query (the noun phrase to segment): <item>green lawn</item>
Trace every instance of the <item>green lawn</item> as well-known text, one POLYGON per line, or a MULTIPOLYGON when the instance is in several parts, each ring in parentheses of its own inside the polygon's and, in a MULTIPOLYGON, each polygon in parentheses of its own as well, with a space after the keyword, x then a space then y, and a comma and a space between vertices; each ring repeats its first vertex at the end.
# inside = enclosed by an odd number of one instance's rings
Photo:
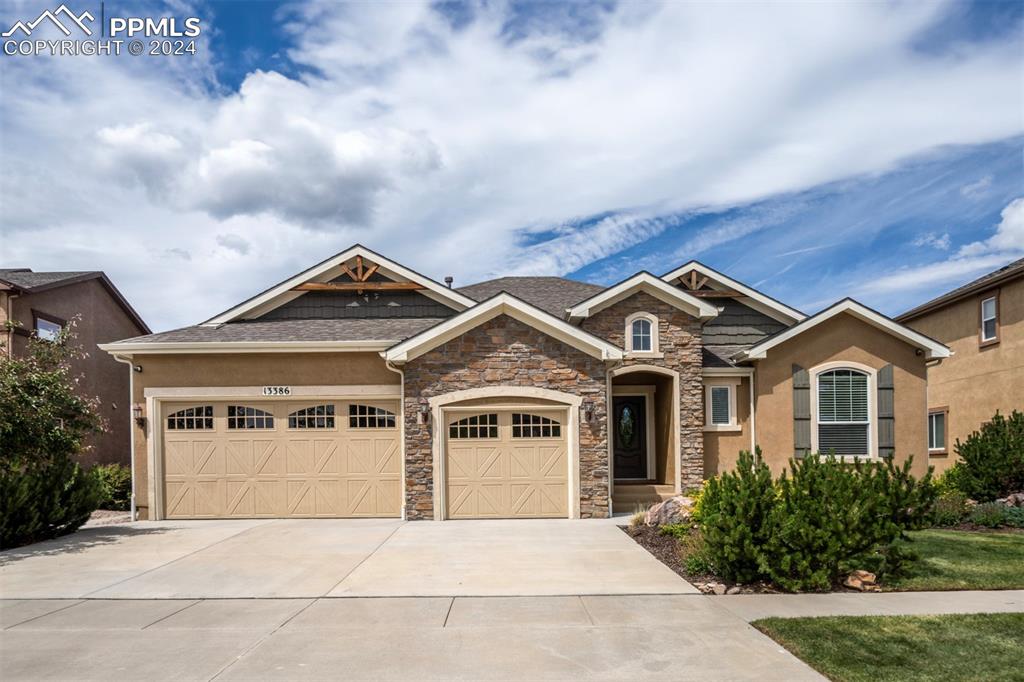
POLYGON ((755 626, 814 668, 833 680, 855 682, 877 682, 882 680, 951 682, 959 680, 984 680, 988 682, 1019 681, 1023 678, 1022 657, 1024 650, 1024 614, 974 614, 970 615, 834 617, 785 619, 772 618, 754 622, 755 626))
POLYGON ((1024 589, 1024 533, 984 533, 944 530, 927 530, 910 534, 915 539, 911 547, 921 554, 921 560, 913 566, 909 575, 889 582, 885 589, 907 590, 1020 589, 1024 589))

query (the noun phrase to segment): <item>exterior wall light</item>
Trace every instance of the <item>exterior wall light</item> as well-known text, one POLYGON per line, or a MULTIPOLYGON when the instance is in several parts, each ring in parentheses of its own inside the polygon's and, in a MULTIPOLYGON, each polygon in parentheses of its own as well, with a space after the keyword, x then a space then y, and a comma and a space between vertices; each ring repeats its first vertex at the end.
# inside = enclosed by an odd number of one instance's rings
POLYGON ((146 423, 146 417, 144 416, 143 409, 142 405, 138 403, 132 405, 132 413, 135 421, 138 426, 144 427, 146 423))
POLYGON ((417 423, 421 425, 427 424, 429 422, 430 410, 430 405, 425 403, 420 405, 417 414, 417 423))
POLYGON ((595 409, 594 405, 592 401, 587 401, 582 404, 581 408, 583 413, 583 418, 585 422, 589 423, 594 420, 595 409))

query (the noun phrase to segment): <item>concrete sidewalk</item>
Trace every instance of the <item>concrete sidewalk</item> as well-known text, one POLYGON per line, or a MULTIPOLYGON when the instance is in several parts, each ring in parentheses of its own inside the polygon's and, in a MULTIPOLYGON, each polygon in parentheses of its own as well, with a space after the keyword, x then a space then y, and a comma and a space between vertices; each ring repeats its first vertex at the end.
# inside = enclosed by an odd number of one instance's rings
POLYGON ((719 606, 720 601, 699 595, 618 596, 474 597, 179 600, 0 600, 0 655, 4 680, 214 679, 221 680, 283 679, 492 680, 617 680, 658 678, 684 680, 822 680, 817 673, 735 615, 719 606))
POLYGON ((1024 589, 999 591, 902 592, 880 593, 774 594, 739 595, 717 597, 715 602, 747 622, 770 617, 796 618, 802 617, 869 615, 929 615, 971 613, 1024 612, 1024 589))

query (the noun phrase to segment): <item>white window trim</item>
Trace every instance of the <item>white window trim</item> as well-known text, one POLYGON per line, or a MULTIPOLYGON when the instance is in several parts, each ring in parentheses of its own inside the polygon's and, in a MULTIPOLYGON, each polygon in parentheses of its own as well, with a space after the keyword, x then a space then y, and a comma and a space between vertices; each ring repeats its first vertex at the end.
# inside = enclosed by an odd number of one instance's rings
POLYGON ((742 428, 738 421, 737 408, 737 389, 741 382, 741 377, 723 377, 704 377, 704 391, 705 421, 703 429, 706 432, 740 432, 742 428), (729 398, 729 410, 730 420, 729 424, 712 424, 711 387, 724 387, 728 388, 729 398))
POLYGON ((985 298, 981 301, 980 317, 981 321, 980 326, 980 338, 982 343, 986 343, 993 342, 999 339, 999 321, 998 323, 999 312, 998 295, 993 295, 985 298), (995 322, 995 333, 989 337, 985 337, 985 322, 990 319, 995 322), (985 305, 988 301, 992 301, 994 310, 993 316, 987 319, 984 315, 984 311, 985 305))
POLYGON ((836 369, 851 369, 867 374, 868 434, 868 453, 864 456, 843 455, 836 458, 845 461, 864 460, 878 460, 877 435, 878 426, 876 393, 877 389, 877 370, 869 366, 860 363, 848 361, 835 361, 818 365, 809 371, 810 380, 811 424, 811 452, 819 453, 818 420, 818 375, 836 369))
POLYGON ((928 450, 929 454, 942 453, 946 453, 948 450, 946 443, 948 436, 948 409, 930 409, 927 414, 927 432, 928 450), (932 416, 943 416, 943 442, 937 447, 931 447, 932 429, 932 416))
POLYGON ((653 314, 645 312, 636 312, 627 317, 625 323, 625 340, 624 347, 628 357, 649 358, 662 358, 665 356, 660 352, 659 341, 659 321, 657 316, 653 314), (651 326, 651 350, 647 351, 633 350, 633 338, 632 327, 634 322, 641 319, 649 322, 651 326))

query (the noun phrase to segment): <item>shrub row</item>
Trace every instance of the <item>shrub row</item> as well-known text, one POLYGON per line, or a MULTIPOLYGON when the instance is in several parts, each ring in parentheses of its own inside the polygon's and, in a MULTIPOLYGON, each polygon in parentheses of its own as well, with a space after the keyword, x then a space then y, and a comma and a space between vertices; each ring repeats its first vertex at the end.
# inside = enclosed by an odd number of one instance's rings
POLYGON ((815 455, 790 462, 790 470, 775 482, 757 450, 757 457, 742 451, 735 469, 708 481, 701 502, 701 526, 710 563, 723 579, 744 583, 766 580, 790 591, 825 590, 837 583, 849 568, 869 568, 880 574, 898 572, 910 556, 904 547, 905 531, 928 524, 936 492, 929 473, 920 481, 910 475, 911 460, 898 467, 890 461, 846 463, 835 458, 815 455))
POLYGON ((23 458, 5 458, 0 465, 0 548, 9 548, 70 533, 83 524, 100 503, 102 492, 98 477, 91 471, 86 471, 68 459, 58 459, 49 462, 29 461, 23 458))
POLYGON ((972 499, 981 502, 990 502, 1016 492, 1024 492, 1024 413, 1014 410, 1008 418, 998 413, 978 431, 971 433, 963 443, 958 438, 954 447, 959 460, 944 474, 945 483, 972 499))

